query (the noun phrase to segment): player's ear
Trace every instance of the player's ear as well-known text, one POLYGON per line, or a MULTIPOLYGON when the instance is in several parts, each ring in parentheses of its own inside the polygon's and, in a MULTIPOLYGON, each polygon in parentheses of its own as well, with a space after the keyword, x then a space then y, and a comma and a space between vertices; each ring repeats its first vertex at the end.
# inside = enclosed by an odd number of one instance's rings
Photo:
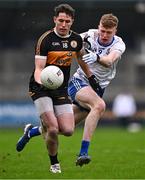
POLYGON ((56 16, 54 16, 53 18, 54 24, 56 21, 56 16))

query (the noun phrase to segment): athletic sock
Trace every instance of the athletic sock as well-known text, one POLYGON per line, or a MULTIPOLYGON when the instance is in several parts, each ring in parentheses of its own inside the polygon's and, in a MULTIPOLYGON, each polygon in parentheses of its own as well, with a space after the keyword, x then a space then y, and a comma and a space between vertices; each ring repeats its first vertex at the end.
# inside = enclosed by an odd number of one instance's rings
POLYGON ((35 127, 34 127, 30 130, 29 131, 29 136, 30 138, 36 136, 41 135, 40 130, 38 126, 35 127))
POLYGON ((59 162, 57 158, 57 154, 54 156, 49 155, 50 160, 51 164, 52 165, 60 163, 59 162))
POLYGON ((81 146, 80 155, 84 154, 88 154, 88 150, 90 143, 91 142, 87 141, 83 140, 81 146))

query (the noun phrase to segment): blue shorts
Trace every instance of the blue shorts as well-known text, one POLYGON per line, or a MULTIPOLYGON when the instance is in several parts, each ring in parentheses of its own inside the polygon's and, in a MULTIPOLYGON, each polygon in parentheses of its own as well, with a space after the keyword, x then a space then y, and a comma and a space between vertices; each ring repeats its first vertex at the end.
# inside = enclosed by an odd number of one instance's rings
MULTIPOLYGON (((82 88, 86 86, 88 86, 88 84, 84 81, 83 81, 80 79, 73 76, 70 81, 68 85, 68 94, 73 102, 75 102, 75 97, 77 92, 82 88)), ((101 97, 103 96, 104 92, 105 89, 100 88, 96 93, 101 97)))

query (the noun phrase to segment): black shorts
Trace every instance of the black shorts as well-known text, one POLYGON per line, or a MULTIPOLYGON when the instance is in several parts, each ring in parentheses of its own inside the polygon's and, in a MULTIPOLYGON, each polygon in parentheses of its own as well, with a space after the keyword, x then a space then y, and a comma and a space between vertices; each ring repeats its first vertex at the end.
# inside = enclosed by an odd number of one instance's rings
POLYGON ((41 85, 34 81, 33 82, 31 81, 29 85, 29 94, 31 97, 33 101, 34 101, 39 98, 44 97, 49 97, 53 100, 53 104, 56 105, 68 104, 72 104, 72 103, 68 95, 67 91, 67 87, 66 87, 59 89, 59 88, 55 90, 50 90, 46 88, 41 86, 41 85))

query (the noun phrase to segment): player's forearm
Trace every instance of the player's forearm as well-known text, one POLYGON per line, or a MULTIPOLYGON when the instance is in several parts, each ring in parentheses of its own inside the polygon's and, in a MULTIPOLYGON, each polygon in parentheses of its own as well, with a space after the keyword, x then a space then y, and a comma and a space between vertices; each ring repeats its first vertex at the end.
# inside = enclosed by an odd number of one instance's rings
POLYGON ((103 56, 99 58, 99 63, 105 67, 111 67, 114 62, 120 57, 120 54, 116 52, 112 53, 108 54, 110 55, 103 56))
POLYGON ((86 63, 82 60, 83 50, 80 51, 82 52, 77 53, 77 59, 78 63, 88 78, 89 77, 94 73, 91 72, 89 67, 87 63, 86 63))
POLYGON ((40 78, 41 71, 43 70, 46 64, 46 60, 43 60, 39 58, 40 59, 35 58, 35 65, 34 78, 37 83, 42 84, 40 78))
POLYGON ((41 70, 39 69, 35 69, 34 76, 35 81, 40 84, 42 84, 40 78, 41 70))
POLYGON ((100 58, 99 61, 100 64, 105 67, 111 67, 113 63, 112 59, 104 56, 100 58))

